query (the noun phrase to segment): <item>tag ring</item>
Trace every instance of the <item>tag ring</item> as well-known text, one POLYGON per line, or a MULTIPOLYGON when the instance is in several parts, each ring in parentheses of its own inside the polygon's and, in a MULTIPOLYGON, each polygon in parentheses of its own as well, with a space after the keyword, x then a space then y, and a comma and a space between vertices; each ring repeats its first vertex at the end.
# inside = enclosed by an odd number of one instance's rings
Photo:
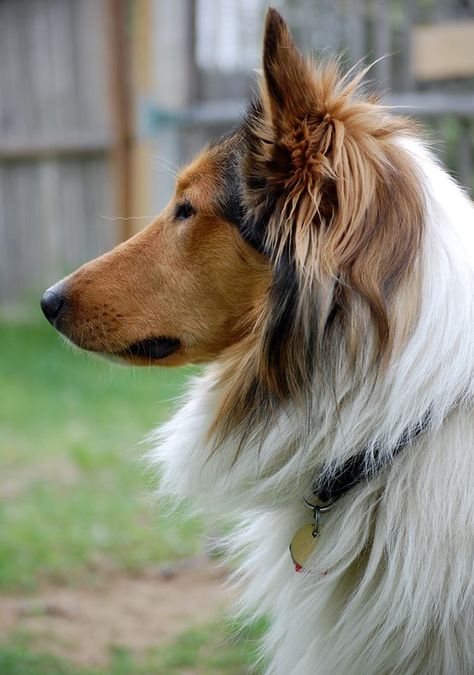
POLYGON ((313 513, 314 523, 312 534, 314 538, 318 537, 320 533, 320 526, 321 514, 327 512, 332 506, 334 502, 331 502, 323 505, 319 504, 313 504, 304 497, 304 502, 307 507, 311 509, 313 513))
POLYGON ((314 509, 314 524, 312 532, 312 536, 315 538, 319 536, 320 532, 320 524, 321 510, 319 506, 315 506, 314 509))
POLYGON ((307 508, 313 511, 316 509, 318 509, 320 513, 324 513, 330 510, 330 509, 334 504, 336 500, 332 501, 328 503, 318 504, 314 504, 307 500, 306 497, 303 497, 304 503, 307 508))

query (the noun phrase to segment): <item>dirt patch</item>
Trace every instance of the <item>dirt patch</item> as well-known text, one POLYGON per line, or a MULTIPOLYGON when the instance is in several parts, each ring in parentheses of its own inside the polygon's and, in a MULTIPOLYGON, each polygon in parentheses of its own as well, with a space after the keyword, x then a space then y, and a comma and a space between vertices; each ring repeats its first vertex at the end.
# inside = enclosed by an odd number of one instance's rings
POLYGON ((44 462, 40 464, 32 464, 22 467, 15 467, 13 470, 3 469, 0 481, 0 501, 6 501, 16 499, 24 494, 34 484, 50 481, 53 479, 56 484, 69 487, 79 482, 80 478, 80 472, 72 462, 64 458, 58 458, 48 462, 44 462))
POLYGON ((139 577, 116 575, 96 589, 45 587, 33 595, 0 596, 0 641, 6 642, 10 633, 20 630, 26 631, 31 638, 31 647, 54 654, 81 665, 103 665, 108 662, 111 647, 117 646, 139 651, 166 643, 189 627, 211 621, 228 602, 222 587, 222 572, 217 572, 208 560, 200 559, 190 565, 162 573, 151 572, 139 577))

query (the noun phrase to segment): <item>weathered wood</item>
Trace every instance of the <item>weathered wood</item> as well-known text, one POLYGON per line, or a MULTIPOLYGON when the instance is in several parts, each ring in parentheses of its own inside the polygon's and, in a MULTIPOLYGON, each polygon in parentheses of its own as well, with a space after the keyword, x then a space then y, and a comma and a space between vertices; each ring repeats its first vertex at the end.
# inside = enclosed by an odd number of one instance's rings
MULTIPOLYGON (((195 58, 192 48, 194 37, 191 38, 190 30, 194 30, 189 17, 192 10, 192 0, 173 0, 173 2, 163 2, 153 3, 152 17, 154 32, 153 70, 155 75, 154 80, 155 94, 159 105, 166 109, 181 110, 193 103, 192 96, 195 90, 190 81, 198 76, 195 58)), ((170 158, 180 161, 181 155, 181 143, 177 127, 172 124, 157 127, 151 152, 158 161, 165 162, 170 158)), ((156 181, 152 197, 151 210, 158 212, 167 203, 173 190, 174 175, 160 173, 160 180, 156 181)))
POLYGON ((431 11, 431 19, 436 22, 442 21, 444 19, 449 15, 450 8, 447 0, 435 0, 432 6, 431 11))
POLYGON ((45 157, 72 155, 76 156, 92 154, 103 154, 109 150, 111 143, 110 136, 101 134, 68 134, 63 136, 18 138, 12 137, 0 138, 0 161, 7 161, 21 159, 34 159, 38 160, 45 157))
MULTIPOLYGON (((218 126, 235 124, 240 120, 248 102, 244 99, 224 100, 199 103, 179 111, 173 111, 155 106, 152 111, 154 122, 159 128, 195 126, 218 126)), ((388 95, 385 99, 388 105, 393 106, 398 112, 424 117, 438 117, 442 115, 452 115, 470 118, 474 116, 474 94, 452 94, 433 92, 411 92, 388 95)))
POLYGON ((106 63, 104 57, 104 10, 106 0, 1 0, 0 8, 0 302, 13 301, 28 296, 31 290, 53 282, 79 264, 103 251, 114 243, 113 231, 116 224, 101 217, 110 213, 108 154, 111 141, 107 89, 106 63))
POLYGON ((403 112, 417 116, 426 117, 438 117, 441 115, 451 115, 470 118, 474 117, 474 93, 461 94, 438 92, 433 91, 431 92, 413 92, 397 93, 388 97, 388 102, 403 112))
POLYGON ((400 80, 403 91, 411 91, 414 87, 414 80, 412 66, 412 55, 411 32, 414 20, 414 16, 416 8, 416 4, 411 0, 404 0, 401 4, 402 9, 401 34, 402 38, 401 43, 401 75, 400 80))
POLYGON ((457 169, 460 182, 470 189, 473 187, 473 178, 472 147, 471 133, 472 129, 472 121, 468 119, 462 119, 460 122, 460 131, 457 146, 457 169))
POLYGON ((374 24, 373 28, 374 40, 374 54, 376 61, 374 68, 374 73, 378 85, 387 90, 390 88, 391 80, 391 53, 391 36, 390 13, 390 5, 389 0, 375 0, 372 7, 373 11, 374 24))
POLYGON ((418 80, 437 80, 464 77, 470 77, 474 75, 474 20, 465 19, 461 22, 444 22, 436 25, 418 26, 412 28, 412 35, 413 71, 418 80))
POLYGON ((129 78, 129 65, 127 57, 128 47, 125 33, 126 25, 124 0, 108 0, 109 41, 110 86, 112 121, 114 140, 112 150, 112 156, 114 179, 115 202, 117 206, 117 213, 121 218, 119 232, 119 241, 124 241, 133 234, 130 219, 132 203, 132 141, 133 135, 131 113, 131 100, 129 78))
POLYGON ((347 0, 346 4, 347 10, 347 17, 346 24, 347 28, 346 35, 347 41, 349 48, 349 54, 353 63, 357 63, 366 57, 367 53, 366 20, 366 11, 367 3, 363 0, 347 0))
MULTIPOLYGON (((125 223, 145 224, 144 214, 159 210, 173 192, 174 170, 208 140, 239 122, 247 104, 245 98, 254 78, 250 72, 252 55, 248 43, 257 43, 264 7, 232 0, 207 2, 215 31, 222 17, 235 28, 238 44, 246 43, 235 71, 226 70, 212 53, 208 70, 196 61, 195 1, 183 0, 0 0, 0 301, 15 299, 44 283, 50 283, 80 263, 109 248, 116 241, 118 228, 123 222, 121 239, 132 233, 125 223), (129 148, 131 121, 127 109, 115 110, 115 125, 111 126, 112 102, 125 102, 123 87, 123 51, 114 46, 115 94, 109 97, 110 59, 108 33, 111 23, 108 9, 126 2, 137 61, 134 79, 140 120, 155 103, 139 145, 129 148), (109 158, 112 142, 126 160, 127 168, 113 178, 109 158), (130 195, 132 155, 141 168, 133 174, 141 189, 132 205, 130 195), (120 219, 136 213, 136 221, 120 219), (145 134, 156 131, 152 141, 145 134)), ((326 58, 344 51, 350 63, 382 57, 369 75, 383 89, 393 89, 386 101, 398 111, 431 122, 434 150, 445 156, 453 173, 472 191, 473 170, 472 121, 474 117, 474 93, 460 81, 428 91, 420 91, 412 39, 412 27, 462 19, 464 28, 470 24, 465 3, 454 0, 280 0, 278 5, 296 29, 295 34, 304 49, 315 49, 326 58)), ((443 47, 438 40, 428 66, 439 74, 438 55, 444 68, 460 43, 458 39, 443 47)), ((473 54, 471 40, 463 57, 467 63, 473 54)), ((223 43, 210 40, 206 53, 223 43)), ((255 46, 255 68, 260 60, 255 46)), ((127 22, 122 12, 121 27, 127 22)))

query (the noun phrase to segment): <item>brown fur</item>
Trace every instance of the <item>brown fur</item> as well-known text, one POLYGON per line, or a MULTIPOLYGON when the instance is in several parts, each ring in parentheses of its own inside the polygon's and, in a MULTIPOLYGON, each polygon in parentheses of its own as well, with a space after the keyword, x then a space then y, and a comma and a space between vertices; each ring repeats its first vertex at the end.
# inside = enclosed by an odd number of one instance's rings
MULTIPOLYGON (((268 227, 268 241, 277 258, 290 245, 303 288, 314 294, 314 282, 324 283, 327 275, 338 282, 341 301, 349 306, 351 294, 360 295, 372 309, 381 346, 387 346, 389 334, 389 303, 391 295, 412 265, 421 241, 424 205, 414 167, 396 141, 400 135, 412 133, 412 124, 405 119, 390 117, 384 107, 360 98, 361 73, 351 81, 342 77, 335 62, 319 68, 304 60, 296 48, 281 17, 270 9, 267 19, 264 49, 264 79, 262 85, 263 114, 252 121, 254 138, 259 142, 246 159, 247 176, 264 176, 268 187, 281 195, 268 227)), ((248 190, 248 207, 258 211, 263 200, 259 191, 248 190)))
MULTIPOLYGON (((382 105, 362 97, 360 85, 364 72, 351 79, 341 76, 337 63, 316 66, 300 56, 279 13, 270 9, 266 19, 260 100, 235 136, 208 149, 180 175, 174 199, 148 228, 112 252, 85 266, 67 280, 69 303, 63 331, 82 348, 115 355, 134 342, 161 335, 180 339, 180 351, 159 362, 168 365, 217 359, 223 400, 213 430, 223 437, 254 417, 267 417, 288 397, 304 400, 316 368, 329 368, 334 355, 345 351, 355 361, 371 349, 374 361, 387 360, 408 329, 397 328, 396 293, 410 274, 414 274, 422 231, 424 205, 414 165, 397 141, 412 130, 407 120, 392 117, 382 105), (246 223, 253 227, 252 239, 222 214, 222 187, 229 178, 228 158, 234 156, 240 182, 228 186, 228 199, 240 200, 246 223), (197 213, 183 223, 175 219, 175 207, 184 199, 190 202, 197 213), (261 241, 265 256, 244 240, 261 241)), ((131 362, 144 363, 147 359, 129 356, 131 362)))
MULTIPOLYGON (((156 336, 178 337, 181 342, 180 350, 160 363, 170 365, 211 360, 231 345, 239 341, 248 330, 248 319, 256 298, 264 294, 270 280, 269 268, 263 257, 244 241, 236 229, 218 215, 214 202, 217 170, 215 152, 208 151, 184 171, 179 180, 174 198, 160 216, 143 231, 111 252, 85 265, 66 280, 69 307, 63 330, 70 339, 84 349, 113 355, 137 341, 156 336), (184 199, 190 200, 197 214, 185 222, 176 222, 174 215, 175 205, 184 199)), ((149 364, 145 358, 126 356, 128 361, 141 365, 149 364)))
POLYGON ((261 338, 232 351, 224 368, 222 406, 216 418, 223 437, 253 415, 268 416, 277 401, 300 398, 311 378, 312 364, 304 357, 305 346, 314 353, 321 349, 327 362, 332 352, 347 349, 348 356, 355 361, 362 351, 372 348, 374 357, 387 364, 390 354, 409 333, 411 326, 398 327, 394 295, 407 275, 412 274, 422 235, 424 205, 415 168, 397 141, 400 136, 410 134, 414 128, 407 120, 393 117, 374 100, 363 100, 359 91, 363 72, 351 81, 342 77, 336 63, 318 67, 302 58, 278 13, 269 9, 265 30, 261 105, 248 121, 249 151, 242 164, 248 187, 244 194, 247 208, 258 219, 268 214, 269 201, 274 201, 267 225, 267 249, 272 252, 274 267, 289 252, 296 269, 299 286, 297 316, 287 336, 280 330, 277 360, 267 334, 276 304, 282 304, 281 294, 267 297, 258 331, 261 338), (327 330, 329 319, 333 322, 329 336, 327 330), (375 328, 372 340, 370 324, 375 328), (317 305, 318 317, 313 316, 317 305))

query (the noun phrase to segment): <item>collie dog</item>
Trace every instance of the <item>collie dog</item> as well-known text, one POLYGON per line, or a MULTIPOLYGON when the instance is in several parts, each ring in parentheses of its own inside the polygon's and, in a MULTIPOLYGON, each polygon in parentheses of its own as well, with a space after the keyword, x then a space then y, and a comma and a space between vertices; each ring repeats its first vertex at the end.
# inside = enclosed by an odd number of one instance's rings
POLYGON ((246 616, 264 613, 271 618, 264 644, 267 673, 311 675, 474 674, 474 464, 473 375, 474 353, 474 214, 473 205, 418 139, 416 127, 361 91, 362 74, 341 76, 337 63, 315 64, 301 56, 278 12, 267 11, 260 90, 238 129, 209 147, 180 174, 172 201, 150 226, 116 249, 88 264, 45 292, 42 310, 57 329, 79 347, 132 364, 180 365, 187 362, 208 363, 172 419, 157 434, 152 458, 160 473, 162 494, 191 500, 200 511, 233 515, 239 524, 229 539, 230 553, 237 554, 241 609, 246 616))

